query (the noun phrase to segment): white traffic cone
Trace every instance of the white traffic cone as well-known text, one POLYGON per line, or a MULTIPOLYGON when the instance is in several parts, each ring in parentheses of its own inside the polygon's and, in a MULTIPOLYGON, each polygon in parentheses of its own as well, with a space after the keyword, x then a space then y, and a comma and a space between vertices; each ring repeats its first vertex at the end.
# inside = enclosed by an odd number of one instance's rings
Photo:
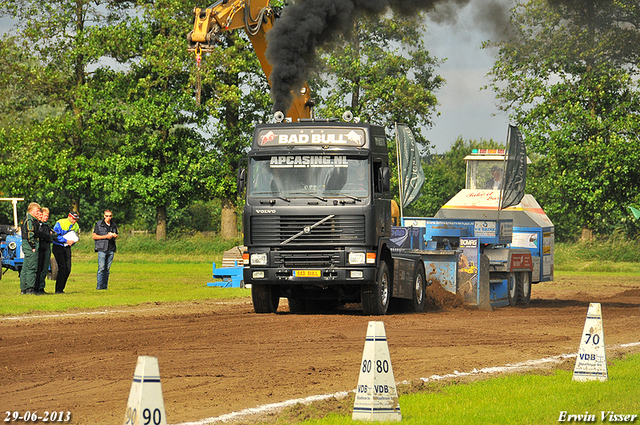
POLYGON ((142 424, 155 425, 167 425, 160 377, 158 361, 156 357, 144 356, 139 356, 137 361, 123 425, 138 425, 142 424))
POLYGON ((588 381, 595 380, 606 381, 608 377, 607 365, 601 308, 600 303, 590 303, 578 353, 574 369, 573 377, 573 381, 588 381))
POLYGON ((352 418, 354 420, 381 421, 401 421, 402 417, 398 400, 398 396, 383 322, 370 321, 368 325, 359 378, 352 418))

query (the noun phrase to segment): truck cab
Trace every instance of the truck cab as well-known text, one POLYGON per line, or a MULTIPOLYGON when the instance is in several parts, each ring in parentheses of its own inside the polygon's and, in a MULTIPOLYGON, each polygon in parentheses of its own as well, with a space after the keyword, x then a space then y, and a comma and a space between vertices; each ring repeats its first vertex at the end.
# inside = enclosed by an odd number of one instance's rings
POLYGON ((387 242, 391 233, 391 204, 389 167, 386 138, 383 127, 359 123, 303 120, 295 123, 262 124, 256 127, 246 170, 239 179, 239 188, 246 187, 246 201, 243 213, 244 243, 247 248, 244 273, 245 285, 251 285, 255 312, 271 312, 276 310, 280 296, 288 298, 291 311, 300 311, 322 305, 359 302, 363 293, 374 292, 372 314, 384 314, 390 295, 389 288, 376 290, 381 264, 389 265, 391 258, 387 242))
MULTIPOLYGON (((504 166, 504 157, 505 153, 504 149, 475 149, 472 154, 465 157, 466 169, 466 180, 465 189, 489 189, 493 190, 493 181, 496 181, 496 177, 502 178, 502 170, 504 166)), ((529 159, 526 163, 530 163, 529 159)))

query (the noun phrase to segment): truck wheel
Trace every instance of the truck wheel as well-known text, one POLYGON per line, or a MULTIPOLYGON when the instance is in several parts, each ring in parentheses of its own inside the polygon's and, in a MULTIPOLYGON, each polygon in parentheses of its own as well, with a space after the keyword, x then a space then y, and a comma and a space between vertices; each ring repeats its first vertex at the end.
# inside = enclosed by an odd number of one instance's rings
POLYGON ((517 274, 518 280, 518 296, 520 304, 529 305, 530 301, 531 293, 531 272, 521 272, 517 274))
POLYGON ((426 302, 425 294, 426 284, 426 279, 424 267, 420 262, 417 267, 415 274, 414 281, 414 293, 412 309, 413 312, 421 312, 424 310, 426 302))
POLYGON ((402 299, 394 298, 391 302, 395 302, 402 312, 421 312, 425 309, 426 300, 425 296, 426 282, 424 267, 420 261, 416 267, 414 274, 413 299, 402 299))
POLYGON ((361 299, 363 311, 365 315, 382 315, 386 314, 391 296, 391 281, 388 266, 386 261, 381 261, 377 275, 377 283, 373 285, 363 285, 361 288, 361 299))
POLYGON ((50 266, 49 270, 47 274, 47 278, 50 280, 56 280, 57 278, 58 270, 58 266, 54 256, 51 256, 50 261, 50 266))
POLYGON ((510 273, 505 276, 507 276, 508 288, 507 286, 508 292, 508 301, 510 306, 515 306, 517 302, 518 298, 519 288, 518 280, 516 277, 516 273, 510 273))
POLYGON ((279 296, 276 289, 272 285, 254 284, 252 286, 252 299, 255 313, 274 313, 277 311, 279 303, 279 296))
POLYGON ((306 310, 306 304, 304 299, 295 298, 289 297, 288 299, 289 311, 292 313, 304 313, 306 310))

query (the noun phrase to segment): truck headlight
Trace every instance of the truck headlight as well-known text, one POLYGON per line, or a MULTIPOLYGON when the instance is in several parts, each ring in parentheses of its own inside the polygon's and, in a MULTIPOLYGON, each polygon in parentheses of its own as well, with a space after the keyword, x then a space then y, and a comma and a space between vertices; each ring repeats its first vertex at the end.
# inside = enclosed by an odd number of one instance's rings
POLYGON ((17 244, 15 242, 11 241, 8 245, 8 248, 11 250, 15 250, 17 248, 17 244))
POLYGON ((367 255, 363 252, 350 252, 348 258, 348 260, 349 264, 354 265, 361 265, 365 264, 366 256, 367 255))
POLYGON ((267 265, 267 254, 265 253, 254 253, 250 255, 250 264, 253 265, 263 265, 261 266, 267 265))

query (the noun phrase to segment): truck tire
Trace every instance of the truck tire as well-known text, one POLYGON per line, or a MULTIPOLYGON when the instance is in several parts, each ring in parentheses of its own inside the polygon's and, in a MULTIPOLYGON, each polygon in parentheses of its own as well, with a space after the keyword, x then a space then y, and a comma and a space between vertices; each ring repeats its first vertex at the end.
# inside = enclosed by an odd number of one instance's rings
POLYGON ((363 285, 361 288, 361 296, 362 308, 365 315, 385 315, 388 309, 391 296, 391 280, 388 266, 386 261, 382 261, 379 267, 377 275, 377 283, 373 285, 363 285))
POLYGON ((251 289, 252 293, 252 300, 255 313, 274 313, 277 311, 279 303, 279 295, 274 287, 270 285, 257 284, 253 284, 251 289))
POLYGON ((306 303, 304 299, 289 297, 288 299, 289 311, 292 313, 304 313, 306 310, 306 303))
POLYGON ((519 288, 520 286, 516 275, 519 275, 519 273, 508 273, 506 276, 508 283, 507 290, 509 306, 515 306, 517 302, 520 289, 519 288))
POLYGON ((532 279, 531 272, 521 272, 517 273, 518 287, 518 295, 519 303, 523 305, 529 305, 530 301, 531 293, 531 281, 532 279))
POLYGON ((426 303, 425 293, 426 287, 426 277, 424 267, 421 260, 416 266, 414 273, 413 299, 400 299, 396 298, 391 301, 399 302, 400 311, 405 312, 421 312, 424 310, 426 303))

